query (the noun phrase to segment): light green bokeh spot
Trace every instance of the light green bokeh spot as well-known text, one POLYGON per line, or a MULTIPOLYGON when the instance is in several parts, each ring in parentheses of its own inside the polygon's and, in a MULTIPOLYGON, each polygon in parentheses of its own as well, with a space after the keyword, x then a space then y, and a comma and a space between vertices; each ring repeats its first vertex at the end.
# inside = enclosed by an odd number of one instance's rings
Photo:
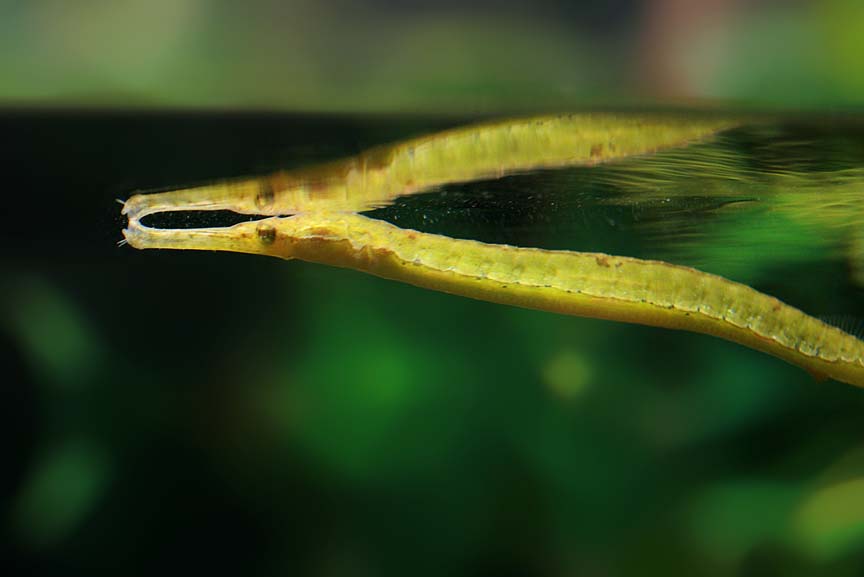
POLYGON ((719 560, 734 561, 741 558, 757 545, 779 539, 783 536, 788 518, 801 491, 794 485, 770 481, 755 480, 730 483, 709 488, 696 498, 695 504, 689 509, 690 519, 690 534, 706 553, 719 560))
POLYGON ((854 550, 860 551, 864 545, 864 478, 859 477, 827 486, 811 494, 802 502, 795 515, 791 529, 793 539, 802 549, 813 557, 823 561, 835 558, 854 550))
MULTIPOLYGON (((431 347, 423 323, 393 321, 384 310, 356 304, 376 302, 375 296, 366 291, 385 290, 378 279, 357 280, 351 301, 331 297, 318 287, 309 318, 297 325, 307 327, 302 352, 281 369, 277 388, 272 392, 266 412, 287 443, 297 444, 336 477, 356 483, 374 483, 388 480, 396 473, 411 476, 438 466, 451 455, 456 437, 460 432, 467 391, 460 383, 466 378, 458 357, 465 353, 457 347, 452 350, 431 347)), ((336 286, 345 274, 341 271, 320 271, 321 275, 332 276, 336 286)), ((394 298, 401 298, 403 287, 393 290, 394 298)))
POLYGON ((14 525, 21 539, 31 546, 36 547, 48 546, 60 542, 74 532, 91 512, 103 493, 108 482, 109 466, 105 455, 89 442, 72 441, 46 453, 38 460, 15 505, 14 514, 14 525))
POLYGON ((63 294, 49 283, 37 278, 21 278, 4 288, 7 295, 1 321, 9 327, 13 335, 21 344, 35 372, 52 384, 74 385, 86 380, 100 364, 100 359, 104 356, 102 348, 82 312, 63 294))
POLYGON ((585 391, 593 376, 594 372, 590 360, 578 352, 571 350, 562 350, 552 357, 542 366, 541 372, 544 385, 558 397, 564 400, 572 400, 582 395, 585 391))

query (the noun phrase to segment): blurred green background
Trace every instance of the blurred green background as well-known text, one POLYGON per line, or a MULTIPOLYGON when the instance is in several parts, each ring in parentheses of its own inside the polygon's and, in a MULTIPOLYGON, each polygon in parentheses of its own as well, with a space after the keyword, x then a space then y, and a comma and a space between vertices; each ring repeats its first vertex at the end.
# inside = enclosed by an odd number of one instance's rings
POLYGON ((57 2, 0 3, 0 132, 13 148, 5 154, 4 221, 0 231, 0 335, 5 398, 1 558, 7 574, 76 575, 224 571, 246 575, 859 575, 864 565, 864 396, 858 388, 814 381, 801 370, 750 350, 708 337, 538 313, 457 298, 315 265, 230 254, 147 252, 115 247, 124 223, 114 199, 141 189, 158 189, 315 163, 506 111, 710 103, 850 112, 840 123, 809 119, 806 130, 782 126, 736 133, 724 144, 741 162, 730 169, 723 158, 694 156, 671 177, 650 161, 610 174, 594 168, 467 185, 425 202, 394 207, 405 225, 502 241, 515 239, 676 260, 733 276, 816 312, 864 318, 861 274, 864 136, 857 110, 864 98, 864 73, 859 61, 864 15, 860 2, 624 1, 572 4, 560 2, 257 2, 57 2), (807 185, 805 195, 774 195, 800 189, 795 172, 823 173, 824 186, 807 185), (732 177, 709 182, 691 178, 702 165, 731 170, 732 177), (634 194, 606 207, 604 177, 634 194), (668 182, 688 191, 688 205, 668 205, 668 182), (737 210, 742 196, 759 209, 737 210), (742 190, 739 176, 756 174, 742 190))
POLYGON ((864 102, 864 72, 859 59, 864 50, 864 4, 857 0, 611 0, 604 2, 569 2, 562 0, 366 0, 262 0, 241 3, 224 0, 4 0, 0 7, 0 102, 22 105, 254 108, 313 111, 423 111, 446 112, 558 109, 582 105, 637 104, 720 100, 769 107, 857 106, 864 102))

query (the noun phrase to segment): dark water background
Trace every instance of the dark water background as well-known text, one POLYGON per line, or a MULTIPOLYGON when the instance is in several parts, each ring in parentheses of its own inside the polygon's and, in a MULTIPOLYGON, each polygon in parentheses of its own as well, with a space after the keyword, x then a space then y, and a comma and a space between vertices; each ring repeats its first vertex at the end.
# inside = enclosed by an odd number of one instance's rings
MULTIPOLYGON (((663 575, 858 575, 864 564, 864 393, 848 385, 814 382, 805 372, 770 357, 711 337, 526 311, 453 297, 318 265, 233 254, 133 250, 116 246, 124 223, 115 200, 139 190, 169 188, 299 166, 356 154, 369 147, 465 123, 465 118, 17 112, 0 115, 0 129, 7 144, 0 248, 4 390, 3 556, 21 574, 149 574, 165 569, 246 574, 663 575)), ((576 167, 443 187, 369 212, 405 227, 491 242, 602 252, 680 262, 745 282, 816 315, 830 315, 853 327, 864 313, 864 119, 846 116, 768 118, 736 128, 709 142, 604 166, 576 167)))

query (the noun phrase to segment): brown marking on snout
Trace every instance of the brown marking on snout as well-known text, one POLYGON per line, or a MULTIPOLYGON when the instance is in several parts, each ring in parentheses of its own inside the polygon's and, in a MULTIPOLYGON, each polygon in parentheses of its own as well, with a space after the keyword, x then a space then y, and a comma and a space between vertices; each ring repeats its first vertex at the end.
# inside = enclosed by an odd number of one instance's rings
POLYGON ((326 227, 320 226, 318 227, 314 227, 307 230, 307 235, 311 237, 328 237, 332 236, 332 232, 326 227))
POLYGON ((275 242, 277 235, 277 231, 272 225, 268 224, 260 224, 256 229, 257 235, 259 239, 263 244, 268 245, 272 244, 275 242))

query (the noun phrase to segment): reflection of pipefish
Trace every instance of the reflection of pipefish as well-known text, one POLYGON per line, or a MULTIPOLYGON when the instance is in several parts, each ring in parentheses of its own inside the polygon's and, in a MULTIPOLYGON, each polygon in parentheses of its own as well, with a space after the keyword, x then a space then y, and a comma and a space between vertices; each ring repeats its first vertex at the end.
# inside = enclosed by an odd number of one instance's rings
POLYGON ((707 273, 666 263, 610 255, 492 245, 403 229, 352 213, 446 182, 466 181, 531 168, 599 162, 683 144, 735 124, 721 119, 682 119, 673 117, 617 117, 613 115, 579 115, 566 117, 522 120, 460 129, 409 141, 328 165, 262 178, 130 198, 123 209, 130 222, 123 235, 133 247, 233 251, 299 259, 350 268, 427 288, 489 301, 562 313, 702 332, 731 340, 789 361, 816 375, 864 386, 864 342, 750 287, 707 273), (296 216, 247 222, 224 228, 188 229, 152 229, 141 224, 140 218, 160 211, 227 209, 246 214, 296 216))
POLYGON ((471 181, 535 169, 602 163, 687 144, 736 125, 737 121, 715 116, 574 114, 563 116, 518 119, 458 128, 372 149, 353 157, 320 165, 279 172, 269 176, 244 179, 157 194, 135 195, 127 202, 123 212, 131 218, 140 218, 156 212, 187 210, 230 210, 238 213, 276 216, 312 210, 360 212, 389 204, 396 198, 424 191, 443 184, 471 181))

